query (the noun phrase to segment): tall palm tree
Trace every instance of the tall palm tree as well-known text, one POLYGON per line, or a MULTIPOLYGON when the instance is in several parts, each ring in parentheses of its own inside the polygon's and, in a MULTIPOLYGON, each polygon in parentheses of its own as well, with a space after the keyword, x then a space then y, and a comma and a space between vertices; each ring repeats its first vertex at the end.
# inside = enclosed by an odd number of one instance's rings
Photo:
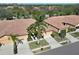
POLYGON ((9 39, 11 39, 13 43, 13 48, 14 46, 13 50, 14 54, 17 54, 18 53, 17 46, 18 43, 24 43, 16 37, 18 36, 16 35, 10 35, 9 39))
POLYGON ((34 39, 37 40, 38 44, 41 44, 39 43, 39 39, 44 37, 43 33, 46 33, 46 28, 48 27, 48 24, 47 24, 44 22, 45 16, 44 14, 37 14, 37 15, 33 15, 33 17, 37 21, 28 27, 27 31, 28 31, 28 39, 34 39), (37 39, 38 39, 38 40, 37 39))
POLYGON ((0 48, 2 45, 2 43, 0 43, 0 48))

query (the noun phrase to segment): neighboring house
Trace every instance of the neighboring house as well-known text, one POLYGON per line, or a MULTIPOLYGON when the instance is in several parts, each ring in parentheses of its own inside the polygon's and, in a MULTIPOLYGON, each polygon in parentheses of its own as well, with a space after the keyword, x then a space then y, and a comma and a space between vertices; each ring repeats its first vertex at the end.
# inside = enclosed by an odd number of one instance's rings
MULTIPOLYGON (((54 26, 55 29, 54 29, 56 31, 62 30, 68 28, 70 25, 71 27, 76 27, 76 28, 79 28, 79 15, 54 16, 54 17, 50 17, 50 18, 48 18, 47 20, 45 20, 47 23, 51 24, 52 26, 54 26), (57 30, 58 28, 59 30, 57 30)), ((53 30, 53 29, 52 30, 53 30)))
POLYGON ((79 28, 79 15, 72 15, 64 17, 63 21, 63 25, 64 24, 66 28, 71 27, 72 28, 76 28, 77 31, 79 28))
MULTIPOLYGON (((27 39, 27 33, 28 35, 27 30, 27 28, 36 21, 32 19, 19 19, 17 20, 6 20, 0 21, 0 43, 7 44, 7 43, 11 43, 11 42, 9 39, 8 41, 9 35, 14 34, 18 35, 18 38, 21 39, 27 39)), ((57 32, 66 28, 67 26, 68 25, 69 27, 70 24, 75 25, 75 26, 79 24, 79 16, 77 15, 69 15, 65 16, 57 16, 51 17, 45 20, 45 22, 46 22, 52 26, 50 26, 45 30, 47 31, 45 35, 46 36, 50 35, 53 31, 56 31, 57 32), (68 24, 66 25, 63 24, 63 23, 68 24)))
POLYGON ((26 29, 33 23, 36 21, 32 19, 20 19, 18 20, 9 20, 5 21, 7 20, 1 21, 0 22, 0 43, 7 44, 7 43, 11 43, 10 39, 9 41, 8 39, 11 34, 18 35, 18 38, 21 39, 27 39, 27 34, 28 34, 26 29))

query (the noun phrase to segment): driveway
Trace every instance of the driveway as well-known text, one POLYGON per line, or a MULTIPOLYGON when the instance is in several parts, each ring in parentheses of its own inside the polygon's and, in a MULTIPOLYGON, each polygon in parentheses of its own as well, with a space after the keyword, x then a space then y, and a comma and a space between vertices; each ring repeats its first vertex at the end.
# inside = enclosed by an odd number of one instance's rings
POLYGON ((63 46, 59 43, 53 38, 49 35, 48 37, 45 37, 45 39, 49 44, 51 47, 51 49, 57 48, 63 46))
MULTIPOLYGON (((21 55, 19 54, 24 55, 24 54, 27 55, 33 55, 33 54, 28 45, 28 42, 25 40, 23 40, 23 44, 19 44, 18 47, 18 54, 21 55)), ((0 55, 13 55, 13 45, 11 44, 7 45, 5 45, 0 47, 0 55)))
POLYGON ((67 33, 66 37, 72 42, 70 43, 73 43, 79 41, 79 40, 68 33, 67 33))

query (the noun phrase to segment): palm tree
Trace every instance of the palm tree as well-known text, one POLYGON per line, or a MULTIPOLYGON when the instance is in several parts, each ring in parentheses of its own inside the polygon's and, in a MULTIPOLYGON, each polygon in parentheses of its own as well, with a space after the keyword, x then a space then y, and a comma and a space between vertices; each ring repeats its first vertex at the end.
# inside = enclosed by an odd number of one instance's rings
POLYGON ((46 33, 46 29, 48 26, 49 25, 44 22, 45 16, 44 14, 36 14, 38 15, 33 15, 33 17, 36 21, 36 22, 29 26, 27 30, 28 32, 28 39, 33 39, 37 40, 37 43, 40 44, 39 41, 40 38, 44 38, 43 32, 44 33, 46 33))
POLYGON ((0 48, 2 45, 2 43, 0 43, 0 48))
POLYGON ((9 39, 11 39, 12 40, 14 49, 13 50, 14 54, 17 54, 18 53, 17 48, 17 43, 22 43, 22 41, 17 38, 17 35, 10 35, 9 39))

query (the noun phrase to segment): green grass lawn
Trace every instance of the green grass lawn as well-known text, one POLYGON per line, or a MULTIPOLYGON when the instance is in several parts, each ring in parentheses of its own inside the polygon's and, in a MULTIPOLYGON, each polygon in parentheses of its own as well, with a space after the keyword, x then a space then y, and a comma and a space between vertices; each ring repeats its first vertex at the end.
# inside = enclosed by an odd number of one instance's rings
POLYGON ((74 32, 76 33, 71 33, 71 35, 75 37, 79 37, 79 32, 74 32))
POLYGON ((54 33, 50 35, 58 42, 60 42, 68 39, 65 37, 66 38, 62 38, 57 34, 59 33, 54 33))
POLYGON ((58 37, 60 36, 55 36, 54 39, 58 42, 65 41, 63 40, 68 40, 65 36, 65 38, 58 37))
POLYGON ((62 39, 61 38, 56 36, 57 37, 54 37, 55 40, 61 44, 64 45, 68 44, 68 42, 64 40, 68 40, 66 37, 62 39), (66 42, 63 42, 64 41, 66 42), (63 43, 60 43, 61 42, 63 43))
POLYGON ((68 41, 65 41, 69 39, 65 38, 67 37, 61 38, 57 32, 53 32, 51 35, 55 40, 61 44, 64 45, 68 43, 68 41), (61 43, 61 42, 62 42, 63 43, 61 43))
POLYGON ((39 48, 40 46, 44 46, 49 45, 47 41, 46 43, 46 40, 40 40, 40 44, 37 44, 37 41, 29 43, 29 45, 31 49, 39 48))

